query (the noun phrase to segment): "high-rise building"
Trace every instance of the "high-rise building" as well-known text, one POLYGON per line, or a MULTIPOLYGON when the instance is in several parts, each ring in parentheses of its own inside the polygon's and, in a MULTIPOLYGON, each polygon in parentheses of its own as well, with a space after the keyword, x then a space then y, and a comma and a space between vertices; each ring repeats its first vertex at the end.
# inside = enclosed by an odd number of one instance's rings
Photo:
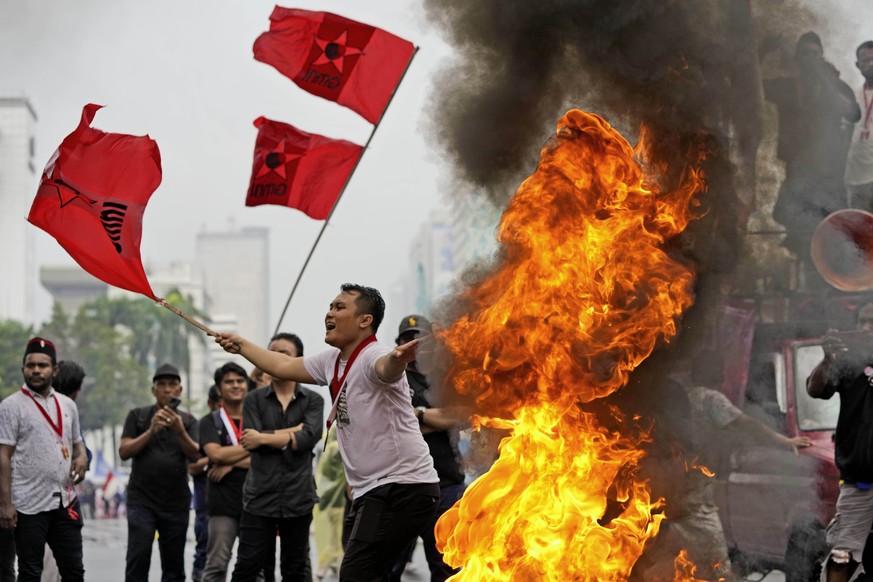
POLYGON ((497 250, 496 229, 502 211, 483 197, 472 195, 464 199, 456 200, 450 212, 443 209, 433 210, 410 245, 410 262, 405 274, 389 291, 391 313, 385 318, 391 320, 409 313, 427 314, 432 306, 452 292, 461 274, 469 267, 481 261, 489 261, 497 250))
MULTIPOLYGON (((205 412, 208 390, 212 383, 213 365, 210 349, 214 344, 213 339, 186 322, 191 333, 187 341, 188 353, 188 362, 178 359, 171 362, 180 368, 182 375, 184 397, 193 408, 193 412, 205 412)), ((172 292, 176 291, 198 311, 190 314, 196 318, 208 319, 209 307, 203 283, 194 266, 190 261, 174 261, 169 263, 159 264, 150 264, 146 266, 149 281, 156 296, 165 298, 172 292)), ((110 296, 123 296, 142 297, 121 289, 111 288, 110 296)), ((155 367, 165 362, 153 362, 155 367)), ((156 304, 154 309, 162 309, 156 304)), ((204 322, 208 325, 210 321, 204 322)))
POLYGON ((256 342, 264 343, 270 338, 269 315, 269 230, 264 227, 237 227, 232 224, 223 230, 204 231, 197 234, 194 263, 202 275, 205 292, 208 298, 210 315, 216 320, 236 320, 238 327, 237 332, 256 342))
POLYGON ((57 302, 66 314, 74 316, 81 306, 100 297, 108 296, 109 285, 93 276, 77 265, 73 266, 45 266, 40 267, 40 282, 50 293, 54 302, 57 302))
POLYGON ((406 275, 389 292, 391 303, 389 307, 391 319, 399 318, 409 313, 426 313, 435 300, 449 291, 455 274, 455 264, 453 250, 453 228, 447 212, 441 209, 432 211, 427 220, 421 226, 419 232, 410 244, 409 265, 406 275))
POLYGON ((468 267, 478 261, 487 260, 492 258, 497 249, 497 228, 503 209, 496 207, 486 196, 472 194, 465 197, 454 200, 452 211, 452 221, 454 229, 453 244, 453 251, 455 259, 455 274, 459 275, 468 267))
POLYGON ((26 98, 0 98, 0 209, 0 271, 3 281, 0 285, 0 319, 14 319, 27 324, 34 324, 37 277, 35 265, 34 230, 25 220, 35 193, 39 174, 34 162, 36 113, 26 98))

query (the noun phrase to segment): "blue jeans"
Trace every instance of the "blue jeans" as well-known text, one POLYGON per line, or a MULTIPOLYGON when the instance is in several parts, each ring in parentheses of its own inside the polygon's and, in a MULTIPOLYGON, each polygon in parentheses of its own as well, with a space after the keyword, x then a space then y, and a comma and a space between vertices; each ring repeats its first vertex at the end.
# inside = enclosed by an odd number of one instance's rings
POLYGON ((196 543, 192 568, 192 579, 196 582, 200 580, 206 564, 206 550, 208 542, 208 514, 206 509, 196 510, 195 515, 194 530, 196 543))
POLYGON ((74 520, 65 508, 61 508, 32 515, 19 513, 15 533, 15 544, 17 549, 19 570, 18 582, 39 582, 42 576, 45 547, 46 543, 51 548, 62 580, 71 582, 82 581, 84 577, 82 542, 81 531, 83 524, 78 501, 71 508, 78 514, 74 520))
POLYGON ((185 582, 184 553, 189 517, 189 510, 172 512, 160 511, 141 505, 129 505, 127 509, 128 529, 128 540, 125 582, 147 582, 148 578, 153 543, 157 531, 162 573, 161 582, 185 582))

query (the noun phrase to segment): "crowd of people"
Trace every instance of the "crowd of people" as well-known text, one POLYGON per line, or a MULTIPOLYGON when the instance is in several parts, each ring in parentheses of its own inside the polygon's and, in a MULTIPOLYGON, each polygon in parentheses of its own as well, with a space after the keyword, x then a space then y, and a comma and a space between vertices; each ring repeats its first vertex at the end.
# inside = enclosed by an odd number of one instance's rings
MULTIPOLYGON (((275 575, 276 543, 282 581, 308 581, 335 570, 343 581, 399 580, 420 537, 433 582, 445 580, 458 571, 444 561, 434 538, 435 521, 462 496, 465 484, 456 435, 466 416, 439 406, 416 354, 433 328, 424 316, 410 314, 401 321, 393 348, 375 341, 386 307, 377 289, 345 283, 325 316, 325 350, 308 356, 298 335, 279 332, 264 346, 232 333, 218 333, 216 340, 228 353, 241 355, 255 367, 251 374, 234 362, 215 370, 207 414, 199 420, 181 408, 182 378, 177 367, 167 362, 155 369, 151 389, 153 403, 130 411, 125 421, 118 454, 132 466, 125 496, 127 527, 126 581, 146 582, 157 537, 163 582, 185 581, 184 549, 193 506, 196 547, 191 572, 193 581, 272 581, 275 575), (324 399, 307 385, 328 386, 332 407, 324 419, 324 399), (311 564, 310 533, 314 526, 317 559, 311 564), (239 549, 231 572, 233 544, 239 549)), ((55 578, 68 582, 84 581, 82 491, 76 492, 90 464, 75 401, 85 373, 76 363, 59 361, 52 341, 37 337, 26 343, 22 365, 24 385, 0 403, 0 582, 15 580, 29 582, 55 578)), ((848 206, 873 212, 873 143, 870 125, 873 108, 873 40, 859 45, 855 63, 863 78, 853 90, 825 58, 821 38, 810 31, 796 41, 794 75, 764 80, 764 98, 776 105, 779 117, 778 155, 787 170, 772 214, 786 229, 785 247, 808 263, 810 236, 823 217, 848 206)), ((823 579, 840 582, 857 575, 873 518, 873 391, 873 355, 852 350, 835 334, 829 337, 824 358, 808 380, 809 395, 818 398, 842 397, 836 436, 836 464, 842 477, 836 517, 827 529, 830 551, 823 565, 823 579)), ((760 439, 790 449, 809 445, 808 439, 788 439, 750 420, 713 388, 718 383, 706 373, 723 369, 708 360, 686 387, 692 423, 718 431, 731 426, 759 433, 760 439)), ((702 530, 712 545, 713 576, 729 575, 730 565, 709 482, 689 485, 685 512, 667 527, 679 541, 702 530)), ((858 329, 873 332, 873 303, 859 310, 858 329)), ((703 441, 689 444, 692 450, 707 450, 703 441)), ((672 542, 666 534, 659 542, 666 547, 672 542)))
MULTIPOLYGON (((456 434, 465 417, 433 406, 434 395, 416 363, 416 349, 433 328, 424 316, 411 315, 403 319, 393 349, 375 341, 386 307, 377 289, 347 283, 331 303, 325 322, 327 351, 307 357, 298 335, 279 332, 263 348, 235 334, 219 334, 216 339, 228 352, 241 354, 256 366, 251 374, 233 361, 216 369, 208 398, 209 412, 199 420, 181 408, 182 378, 177 366, 167 363, 158 366, 151 381, 152 404, 130 410, 125 421, 118 453, 132 464, 125 494, 127 529, 125 581, 148 581, 155 538, 160 555, 162 581, 186 581, 184 550, 193 507, 195 543, 192 581, 274 580, 277 542, 281 580, 309 581, 333 572, 343 580, 399 580, 420 536, 434 582, 444 580, 457 571, 444 563, 432 533, 436 519, 462 495, 465 481, 456 434), (325 423, 323 398, 305 384, 329 386, 333 405, 325 423), (310 533, 314 522, 317 562, 311 563, 310 533), (231 570, 233 544, 237 554, 231 570)), ((55 346, 45 338, 33 338, 24 349, 22 390, 0 402, 0 545, 3 568, 0 581, 15 580, 14 559, 17 553, 18 581, 84 580, 82 537, 82 483, 90 461, 80 430, 74 390, 65 389, 68 364, 57 361, 55 346)), ((76 365, 77 392, 85 373, 76 365)))
POLYGON ((764 98, 775 105, 778 115, 777 157, 785 164, 785 178, 780 187, 773 210, 773 218, 785 227, 787 234, 782 244, 793 253, 807 269, 812 267, 810 244, 813 233, 822 220, 835 211, 852 208, 873 212, 873 143, 870 124, 873 107, 873 41, 865 41, 856 49, 856 66, 863 79, 853 88, 841 78, 840 72, 825 59, 821 38, 814 32, 807 32, 797 40, 794 57, 795 74, 763 80, 764 98))

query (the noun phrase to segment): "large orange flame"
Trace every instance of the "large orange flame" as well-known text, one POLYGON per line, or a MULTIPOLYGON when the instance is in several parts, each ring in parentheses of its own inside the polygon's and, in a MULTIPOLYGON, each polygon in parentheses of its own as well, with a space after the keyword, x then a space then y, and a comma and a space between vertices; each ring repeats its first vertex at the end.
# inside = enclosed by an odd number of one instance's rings
POLYGON ((645 156, 645 146, 637 152, 602 118, 573 109, 559 121, 556 134, 543 149, 537 171, 520 186, 502 217, 499 232, 503 260, 490 278, 465 292, 473 310, 440 334, 454 360, 446 378, 459 393, 474 397, 480 412, 475 422, 511 430, 500 446, 500 458, 437 523, 436 535, 447 562, 463 569, 453 580, 609 581, 626 579, 647 541, 657 533, 661 516, 652 512, 661 502, 651 499, 646 483, 634 476, 641 453, 638 440, 605 427, 581 405, 608 395, 625 384, 631 371, 650 355, 657 343, 676 334, 676 320, 692 302, 693 270, 667 255, 663 243, 680 232, 694 216, 695 195, 703 189, 698 167, 704 152, 692 152, 692 164, 682 173, 678 186, 663 192, 637 159, 645 156))
MULTIPOLYGON (((675 571, 674 582, 706 582, 706 580, 697 578, 696 575, 697 567, 689 558, 686 550, 681 550, 675 559, 674 563, 675 567, 675 571)), ((724 580, 722 577, 718 580, 724 580)))

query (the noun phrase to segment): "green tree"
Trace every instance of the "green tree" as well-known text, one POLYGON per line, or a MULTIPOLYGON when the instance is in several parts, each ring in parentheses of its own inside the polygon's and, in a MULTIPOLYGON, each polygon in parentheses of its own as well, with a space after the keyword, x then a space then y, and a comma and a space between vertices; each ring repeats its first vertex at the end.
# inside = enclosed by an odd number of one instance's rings
POLYGON ((146 401, 148 385, 148 370, 132 356, 133 335, 128 328, 120 323, 124 318, 117 313, 124 310, 126 299, 118 300, 100 298, 82 306, 72 320, 56 303, 53 308, 52 317, 40 331, 58 344, 59 358, 73 360, 81 364, 87 374, 84 388, 77 401, 83 428, 89 430, 120 424, 124 419, 129 409, 146 401))
POLYGON ((51 317, 49 321, 43 324, 39 332, 40 336, 50 340, 54 343, 57 349, 59 358, 64 359, 68 347, 72 321, 70 315, 65 312, 59 303, 55 302, 52 307, 51 317))
MULTIPOLYGON (((59 335, 64 328, 69 330, 67 357, 77 360, 85 369, 89 376, 80 404, 84 424, 91 428, 121 423, 130 408, 147 403, 152 399, 148 393, 150 372, 163 362, 172 362, 187 374, 190 369, 189 337, 204 338, 202 332, 175 314, 144 298, 121 297, 115 298, 102 297, 83 305, 71 325, 65 322, 62 309, 54 312, 52 320, 45 326, 58 330, 59 335)), ((171 290, 165 301, 195 316, 203 317, 178 290, 171 290)))
MULTIPOLYGON (((41 327, 39 334, 56 343, 59 358, 73 360, 82 365, 87 374, 84 388, 77 401, 83 428, 89 430, 121 424, 130 409, 151 402, 149 390, 151 371, 162 362, 171 362, 187 373, 190 369, 189 339, 193 336, 204 339, 202 332, 173 313, 156 305, 148 299, 127 297, 115 298, 102 297, 84 304, 72 318, 57 303, 53 304, 51 319, 41 327)), ((5 396, 17 390, 21 383, 21 359, 26 341, 34 335, 33 329, 10 320, 0 322, 0 395, 5 396)), ((172 290, 166 298, 169 303, 196 317, 203 317, 178 290, 172 290)))
MULTIPOLYGON (((156 363, 171 362, 175 364, 188 376, 190 372, 190 354, 189 345, 192 338, 204 343, 206 337, 203 332, 177 315, 166 309, 160 309, 157 315, 157 332, 154 345, 154 355, 156 363)), ((184 297, 178 289, 173 289, 166 295, 165 302, 194 317, 204 319, 204 314, 193 305, 190 297, 184 297)), ((189 392, 191 386, 186 382, 189 392)))
POLYGON ((19 389, 23 381, 22 370, 22 359, 26 343, 34 334, 32 327, 24 325, 17 321, 11 320, 0 320, 0 396, 5 397, 19 389))

